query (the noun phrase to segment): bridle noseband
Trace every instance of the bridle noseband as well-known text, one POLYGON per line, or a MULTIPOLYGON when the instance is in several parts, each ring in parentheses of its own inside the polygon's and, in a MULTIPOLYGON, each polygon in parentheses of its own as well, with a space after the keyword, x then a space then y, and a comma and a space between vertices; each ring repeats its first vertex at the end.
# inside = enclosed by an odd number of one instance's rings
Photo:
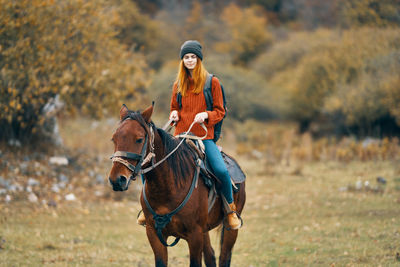
POLYGON ((135 177, 139 174, 144 157, 146 151, 148 138, 146 133, 145 140, 142 150, 140 154, 124 151, 117 151, 109 158, 112 159, 112 163, 117 162, 118 162, 126 166, 132 173, 130 178, 134 180, 136 179, 135 177), (135 166, 125 159, 136 160, 137 162, 136 166, 135 166))

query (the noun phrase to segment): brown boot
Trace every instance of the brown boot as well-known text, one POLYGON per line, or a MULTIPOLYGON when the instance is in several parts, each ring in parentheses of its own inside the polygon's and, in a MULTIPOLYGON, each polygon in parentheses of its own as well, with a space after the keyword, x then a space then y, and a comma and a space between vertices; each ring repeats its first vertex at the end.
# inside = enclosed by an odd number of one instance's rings
POLYGON ((138 224, 144 226, 145 226, 146 222, 145 216, 143 212, 144 211, 141 211, 138 216, 137 221, 138 224))
POLYGON ((235 212, 236 212, 236 207, 234 203, 228 204, 231 211, 231 213, 228 213, 228 222, 230 229, 234 230, 239 229, 242 225, 242 224, 241 220, 240 220, 235 212))

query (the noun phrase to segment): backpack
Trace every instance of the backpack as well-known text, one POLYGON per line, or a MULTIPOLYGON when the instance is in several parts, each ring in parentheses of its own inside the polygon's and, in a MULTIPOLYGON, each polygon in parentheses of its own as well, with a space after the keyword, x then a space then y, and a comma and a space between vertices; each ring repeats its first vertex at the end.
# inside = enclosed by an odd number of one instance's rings
MULTIPOLYGON (((213 109, 212 87, 212 77, 215 75, 209 74, 208 74, 203 90, 203 92, 208 111, 212 111, 213 109)), ((221 121, 214 125, 214 136, 213 141, 216 142, 219 140, 221 134, 223 121, 226 116, 227 111, 226 104, 226 100, 223 86, 220 84, 222 92, 223 100, 223 106, 225 110, 225 113, 224 117, 221 121)), ((177 102, 180 110, 182 107, 182 96, 180 92, 178 92, 177 97, 177 102)))

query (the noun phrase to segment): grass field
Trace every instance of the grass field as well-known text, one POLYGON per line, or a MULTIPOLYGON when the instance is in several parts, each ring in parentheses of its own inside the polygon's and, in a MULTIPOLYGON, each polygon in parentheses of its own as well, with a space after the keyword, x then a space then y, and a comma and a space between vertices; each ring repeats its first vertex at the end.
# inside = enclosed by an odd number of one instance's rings
MULTIPOLYGON (((400 266, 400 260, 396 255, 400 251, 400 176, 398 163, 387 161, 367 162, 353 161, 349 163, 329 162, 318 162, 292 166, 268 165, 262 160, 250 160, 239 159, 248 176, 247 185, 247 203, 243 214, 244 226, 241 231, 233 253, 232 266, 400 266), (387 181, 386 185, 375 189, 377 176, 384 177, 387 181), (358 188, 360 181, 364 185, 367 180, 370 186, 358 188)), ((147 241, 144 228, 136 225, 135 221, 139 206, 137 202, 126 199, 116 201, 99 199, 92 201, 60 204, 56 209, 20 201, 9 204, 0 204, 0 266, 153 266, 153 254, 147 241)), ((186 241, 181 241, 177 246, 169 250, 169 266, 188 266, 188 251, 186 241)), ((215 250, 219 249, 217 231, 211 234, 215 250)), ((136 191, 129 191, 124 194, 131 194, 136 191)))

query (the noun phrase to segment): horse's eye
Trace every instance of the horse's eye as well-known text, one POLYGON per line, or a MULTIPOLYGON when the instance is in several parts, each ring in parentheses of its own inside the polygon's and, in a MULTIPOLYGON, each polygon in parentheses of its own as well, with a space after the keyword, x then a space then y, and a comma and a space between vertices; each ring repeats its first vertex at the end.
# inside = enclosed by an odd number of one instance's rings
POLYGON ((143 139, 144 138, 140 138, 136 140, 136 143, 142 143, 143 139))

